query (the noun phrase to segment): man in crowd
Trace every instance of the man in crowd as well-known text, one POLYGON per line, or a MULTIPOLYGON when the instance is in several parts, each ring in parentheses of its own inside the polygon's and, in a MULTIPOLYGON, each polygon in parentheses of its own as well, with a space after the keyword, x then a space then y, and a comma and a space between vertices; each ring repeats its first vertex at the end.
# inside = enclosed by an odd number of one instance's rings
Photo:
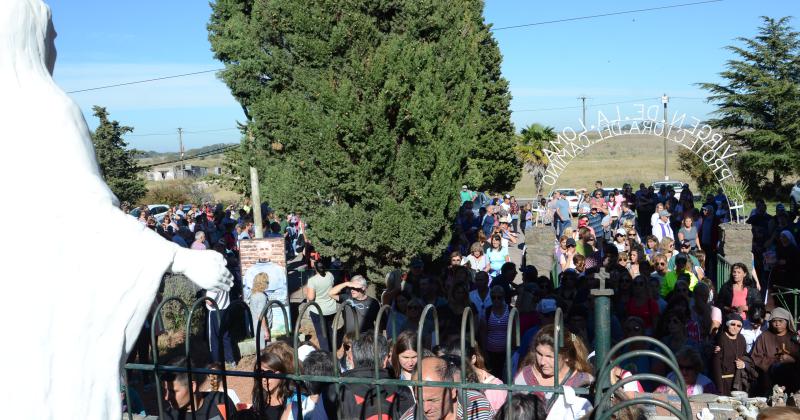
POLYGON ((684 280, 689 286, 689 290, 693 290, 698 281, 697 277, 692 273, 690 267, 688 267, 688 260, 685 255, 679 254, 675 259, 675 270, 669 272, 665 275, 661 285, 661 296, 668 297, 675 287, 675 284, 680 280, 684 280))
POLYGON ((341 283, 330 289, 329 296, 338 301, 341 301, 355 309, 357 318, 353 319, 352 312, 348 310, 344 311, 346 324, 348 327, 348 332, 355 330, 356 320, 360 332, 363 333, 372 331, 380 306, 377 300, 367 295, 367 279, 360 275, 356 275, 350 281, 341 283), (349 288, 349 297, 341 292, 346 288, 349 288))
POLYGON ((652 234, 660 241, 665 238, 675 239, 674 234, 672 228, 670 224, 670 214, 667 210, 663 210, 659 212, 659 218, 656 223, 652 228, 652 234))
MULTIPOLYGON (((386 338, 379 334, 376 342, 374 334, 363 334, 352 343, 352 351, 347 353, 348 365, 355 367, 343 373, 342 377, 351 378, 375 378, 376 361, 377 363, 379 379, 392 379, 387 368, 389 361, 389 350, 386 338)), ((338 397, 341 404, 343 419, 360 419, 377 418, 378 412, 378 403, 374 397, 377 391, 375 385, 344 383, 338 397)), ((391 418, 398 418, 400 414, 413 407, 413 398, 407 386, 384 385, 380 387, 381 413, 389 413, 391 418)))
POLYGON ((554 197, 556 200, 554 218, 554 224, 556 231, 556 238, 560 238, 566 228, 571 226, 571 214, 568 200, 558 191, 554 191, 554 197))
MULTIPOLYGON (((193 373, 191 384, 187 372, 171 372, 161 375, 165 393, 164 397, 168 404, 165 408, 165 418, 171 420, 195 419, 200 420, 231 420, 236 418, 236 409, 234 403, 224 394, 220 392, 200 392, 200 385, 204 384, 205 375, 200 373, 193 373), (190 386, 192 391, 193 402, 190 396, 190 386), (194 407, 194 413, 191 412, 194 407)), ((172 362, 171 366, 186 366, 186 360, 182 358, 172 362)))
MULTIPOLYGON (((418 405, 421 401, 423 406, 422 411, 426 420, 460 419, 471 420, 489 420, 493 418, 492 407, 484 395, 479 391, 469 389, 465 390, 467 402, 466 416, 461 405, 461 400, 457 388, 447 388, 431 386, 420 387, 421 393, 416 399, 418 405)), ((460 367, 439 357, 431 356, 423 359, 421 363, 422 381, 448 382, 460 382, 460 367)), ((414 404, 402 415, 401 420, 410 420, 417 419, 417 408, 414 404)))

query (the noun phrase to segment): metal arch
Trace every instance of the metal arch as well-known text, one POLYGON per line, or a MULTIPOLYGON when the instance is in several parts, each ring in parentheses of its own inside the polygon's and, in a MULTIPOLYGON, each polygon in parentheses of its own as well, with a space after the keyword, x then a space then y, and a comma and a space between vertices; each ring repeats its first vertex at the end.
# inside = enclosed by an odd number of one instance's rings
MULTIPOLYGON (((219 311, 218 305, 215 299, 204 296, 195 300, 190 307, 186 320, 185 341, 185 356, 189 387, 188 387, 191 411, 193 420, 196 418, 196 409, 194 401, 194 392, 191 384, 193 380, 192 373, 190 348, 191 342, 191 321, 196 309, 204 303, 210 304, 214 311, 219 311)), ((223 336, 221 332, 221 317, 217 314, 218 346, 224 357, 223 336)), ((222 376, 225 378, 225 365, 223 360, 222 376)), ((225 402, 226 406, 226 410, 229 409, 226 398, 225 402)))
POLYGON ((650 403, 660 400, 650 397, 638 397, 631 400, 627 401, 627 405, 620 404, 622 408, 613 409, 607 414, 604 410, 611 395, 628 383, 634 382, 640 380, 645 380, 658 382, 674 390, 681 400, 681 413, 684 417, 678 416, 686 420, 690 420, 692 417, 691 407, 684 391, 677 386, 674 382, 664 377, 653 374, 636 374, 619 381, 604 392, 596 408, 600 412, 601 419, 623 408, 639 403, 650 403))
MULTIPOLYGON (((506 366, 507 382, 509 385, 513 384, 514 379, 512 375, 511 351, 512 343, 512 333, 516 331, 516 343, 518 347, 520 344, 520 318, 519 313, 516 307, 512 307, 509 312, 506 335, 506 366)), ((511 413, 511 405, 512 393, 507 391, 506 406, 506 418, 512 418, 511 413)), ((558 383, 558 378, 556 375, 554 383, 558 383)))
MULTIPOLYGON (((438 344, 439 339, 438 318, 438 313, 435 306, 431 304, 427 304, 423 309, 420 318, 419 324, 417 328, 417 348, 420 352, 422 348, 422 337, 424 328, 428 313, 432 310, 434 320, 435 336, 435 340, 438 344)), ((421 353, 418 353, 417 364, 417 375, 419 383, 416 386, 416 398, 419 402, 422 395, 421 390, 422 375, 421 366, 422 360, 421 353)), ((418 418, 424 418, 423 405, 418 403, 416 409, 418 418)))
MULTIPOLYGON (((387 323, 387 327, 391 322, 392 328, 392 340, 395 340, 397 335, 396 327, 396 310, 387 304, 383 304, 379 309, 376 317, 375 326, 375 330, 379 329, 382 319, 384 312, 389 311, 389 320, 387 323)), ((383 330, 389 330, 387 328, 383 330)))
MULTIPOLYGON (((333 326, 336 326, 338 321, 342 320, 346 331, 347 329, 346 318, 343 319, 342 313, 345 307, 349 308, 353 313, 353 317, 355 329, 355 337, 357 340, 360 336, 359 322, 357 313, 352 306, 340 303, 337 306, 337 310, 333 320, 333 326)), ((339 379, 340 375, 339 363, 337 357, 338 346, 337 339, 338 333, 332 329, 333 333, 331 338, 332 348, 332 356, 334 377, 339 379)), ((341 404, 337 404, 337 415, 340 419, 342 417, 341 404)), ((335 384, 336 394, 339 395, 341 382, 337 381, 335 384)), ((345 353, 345 359, 346 357, 346 351, 345 353)))
MULTIPOLYGON (((268 330, 271 330, 271 326, 268 315, 273 306, 278 306, 281 310, 284 320, 289 320, 288 313, 286 309, 286 305, 284 303, 277 300, 270 300, 259 316, 257 325, 258 331, 256 334, 259 333, 262 325, 260 320, 266 320, 268 330)), ((285 334, 287 337, 291 335, 289 321, 284 323, 285 334)), ((259 349, 258 342, 260 340, 256 340, 257 350, 259 349)))
POLYGON ((662 361, 671 369, 677 373, 680 373, 674 369, 677 367, 669 358, 653 350, 635 350, 623 354, 609 363, 610 364, 603 365, 598 374, 595 396, 596 402, 605 388, 610 387, 610 374, 613 367, 618 366, 623 362, 629 359, 642 356, 649 356, 662 361))
POLYGON ((157 306, 151 319, 151 347, 152 351, 154 368, 153 373, 156 386, 155 385, 156 390, 159 419, 164 419, 163 399, 164 401, 161 383, 159 375, 158 362, 158 349, 156 335, 156 330, 155 326, 159 318, 163 307, 170 302, 178 302, 182 309, 184 315, 188 320, 188 307, 184 301, 177 297, 171 297, 164 300, 157 306))
MULTIPOLYGON (((319 313, 320 321, 323 325, 323 334, 327 340, 327 326, 325 323, 324 317, 322 316, 323 312, 317 302, 312 301, 307 303, 299 313, 297 317, 293 334, 293 347, 294 369, 294 374, 300 374, 300 364, 298 350, 299 331, 301 322, 306 312, 308 312, 309 308, 313 306, 317 311, 317 315, 319 313)), ((301 392, 299 386, 295 386, 297 402, 296 404, 299 408, 301 400, 301 392)), ((337 368, 334 364, 334 370, 337 368)), ((294 405, 291 409, 294 410, 294 405)), ((338 388, 337 390, 337 396, 338 394, 338 388)))
MULTIPOLYGON (((373 344, 374 366, 374 376, 376 381, 380 379, 380 375, 379 373, 380 369, 379 357, 377 349, 377 343, 383 314, 388 308, 390 315, 390 320, 395 321, 395 313, 389 305, 382 305, 377 314, 373 330, 373 344)), ((376 399, 378 412, 378 418, 382 418, 382 401, 380 384, 375 382, 377 397, 376 399)), ((394 327, 393 329, 393 335, 397 335, 394 327)))
MULTIPOLYGON (((462 413, 466 413, 467 401, 463 386, 466 382, 466 359, 467 355, 465 345, 466 347, 466 339, 467 325, 469 325, 470 337, 469 335, 470 345, 473 349, 476 343, 475 338, 475 324, 474 315, 470 306, 468 306, 463 309, 462 316, 460 341, 461 361, 461 376, 460 381, 462 385, 459 392, 461 399, 462 413)), ((418 357, 420 357, 421 353, 418 353, 418 357)))
POLYGON ((683 412, 677 409, 669 403, 653 398, 648 398, 636 398, 621 402, 612 406, 611 410, 597 414, 596 420, 600 420, 611 419, 611 416, 618 411, 631 406, 641 404, 648 404, 660 407, 668 411, 679 419, 686 420, 690 420, 692 417, 685 417, 683 412))
MULTIPOLYGON (((606 356, 606 360, 602 361, 602 366, 609 364, 613 356, 625 346, 632 343, 642 341, 656 346, 667 356, 672 363, 672 366, 677 367, 677 362, 672 351, 663 343, 649 336, 634 336, 623 340, 611 348, 606 356)), ((686 385, 684 379, 680 374, 679 369, 672 369, 676 374, 678 382, 678 385, 685 389, 686 385)), ((600 380, 607 380, 604 378, 600 378, 600 380)))

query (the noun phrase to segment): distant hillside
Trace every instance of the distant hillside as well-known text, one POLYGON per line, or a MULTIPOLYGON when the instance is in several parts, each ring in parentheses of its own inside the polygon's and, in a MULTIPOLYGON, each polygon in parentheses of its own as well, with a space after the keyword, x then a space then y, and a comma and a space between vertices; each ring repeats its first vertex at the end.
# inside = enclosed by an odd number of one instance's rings
MULTIPOLYGON (((137 151, 136 158, 139 159, 145 159, 152 163, 175 160, 180 158, 179 153, 175 152, 164 152, 164 153, 153 151, 137 151)), ((195 156, 228 146, 235 144, 236 143, 219 143, 198 148, 190 149, 185 152, 185 159, 189 159, 195 156)))

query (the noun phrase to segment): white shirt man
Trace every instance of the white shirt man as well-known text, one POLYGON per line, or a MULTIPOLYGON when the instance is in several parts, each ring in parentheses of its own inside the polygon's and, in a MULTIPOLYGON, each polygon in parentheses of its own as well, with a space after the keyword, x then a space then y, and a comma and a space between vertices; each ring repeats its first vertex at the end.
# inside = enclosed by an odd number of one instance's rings
POLYGON ((670 225, 669 220, 670 213, 665 210, 659 211, 659 218, 657 222, 653 225, 652 229, 652 233, 660 242, 664 237, 669 238, 674 240, 675 238, 673 231, 670 225))

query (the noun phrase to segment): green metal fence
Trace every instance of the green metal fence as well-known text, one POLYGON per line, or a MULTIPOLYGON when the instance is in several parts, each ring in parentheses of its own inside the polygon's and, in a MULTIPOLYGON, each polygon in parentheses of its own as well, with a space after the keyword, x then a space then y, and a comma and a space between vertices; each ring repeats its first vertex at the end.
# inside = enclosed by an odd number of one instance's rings
MULTIPOLYGON (((165 305, 172 302, 180 305, 186 315, 186 340, 184 354, 186 361, 184 367, 160 364, 155 329, 151 330, 152 358, 153 364, 127 363, 122 373, 127 380, 127 371, 152 372, 158 406, 159 420, 164 418, 163 391, 160 385, 160 375, 165 373, 187 372, 191 385, 193 374, 214 374, 222 377, 223 393, 228 394, 227 376, 248 377, 256 380, 266 378, 278 378, 299 383, 305 381, 321 382, 334 384, 338 395, 341 386, 345 384, 369 384, 375 386, 380 396, 380 387, 388 385, 413 387, 419 397, 422 387, 458 388, 463 413, 467 410, 465 390, 507 390, 507 402, 505 406, 507 417, 511 415, 511 401, 513 391, 551 393, 551 401, 564 393, 564 385, 546 386, 515 385, 512 373, 512 354, 520 339, 520 319, 516 308, 511 308, 506 334, 506 384, 488 384, 467 382, 465 350, 467 345, 475 347, 475 313, 467 307, 462 314, 460 342, 462 355, 460 382, 423 381, 421 371, 423 329, 428 316, 432 316, 434 327, 434 343, 439 341, 438 316, 435 306, 429 304, 424 308, 417 332, 417 378, 412 380, 380 379, 378 355, 375 351, 375 369, 373 378, 341 377, 335 349, 331 354, 334 374, 330 376, 300 375, 298 351, 300 323, 306 310, 313 306, 321 313, 319 306, 314 301, 305 306, 296 321, 293 334, 286 325, 286 335, 291 338, 294 345, 294 373, 278 373, 261 371, 260 340, 256 340, 256 360, 253 372, 228 371, 223 363, 221 371, 194 367, 192 363, 191 346, 191 320, 196 309, 205 303, 217 310, 217 303, 209 298, 199 298, 189 306, 177 298, 169 298, 159 304, 153 316, 153 326, 165 305)), ((615 359, 610 358, 632 339, 626 340, 612 348, 607 355, 603 349, 598 349, 598 355, 602 360, 598 385, 595 396, 599 411, 608 418, 623 405, 627 406, 646 403, 662 407, 682 419, 689 420, 691 412, 685 394, 685 387, 673 355, 663 344, 648 337, 639 337, 661 348, 667 356, 651 351, 642 350, 625 354, 615 359), (676 391, 682 400, 680 412, 670 405, 652 398, 638 398, 609 408, 606 398, 623 384, 638 379, 652 380, 665 384, 676 391), (607 387, 612 366, 632 357, 646 355, 664 361, 679 377, 678 385, 660 376, 646 374, 635 375, 633 379, 607 387)), ((559 350, 563 345, 563 321, 562 312, 559 307, 555 313, 554 378, 559 378, 559 350)), ((269 324, 269 310, 281 310, 286 317, 288 307, 279 301, 270 301, 260 315, 255 330, 258 335, 264 321, 269 324)), ((389 316, 388 323, 395 323, 395 313, 391 307, 384 305, 379 310, 373 332, 376 342, 379 334, 387 334, 381 327, 383 316, 388 312, 389 316)), ((355 310, 347 305, 340 305, 335 316, 334 325, 342 319, 344 310, 355 310)), ((191 416, 195 418, 194 392, 189 385, 191 416)), ((417 418, 423 418, 423 404, 416 404, 417 418)), ((590 390, 578 387, 576 394, 589 396, 590 390)), ((598 328, 598 334, 609 334, 609 328, 598 328)), ((330 342, 337 348, 336 334, 332 334, 330 342)), ((126 386, 127 407, 131 407, 130 395, 126 386)), ((300 387, 296 386, 297 402, 301 401, 300 387)), ((230 304, 248 306, 240 300, 230 304)), ((384 410, 377 397, 379 413, 384 410)), ((220 333, 218 344, 222 350, 222 337, 220 333)), ((229 413, 235 411, 236 407, 226 407, 229 413)), ((357 338, 359 329, 358 325, 354 325, 357 338)), ((325 326, 324 333, 327 337, 329 326, 325 326)), ((394 340, 397 328, 392 328, 394 340)), ((341 404, 337 408, 341 419, 341 404)), ((133 419, 130 411, 127 419, 133 419)))
POLYGON ((718 292, 724 283, 729 280, 730 276, 731 268, 732 264, 728 261, 721 255, 717 255, 716 274, 716 287, 718 292))
POLYGON ((796 289, 779 286, 771 286, 774 290, 772 294, 775 304, 784 308, 791 312, 794 320, 797 321, 798 317, 799 301, 798 297, 800 296, 800 289, 796 289))

